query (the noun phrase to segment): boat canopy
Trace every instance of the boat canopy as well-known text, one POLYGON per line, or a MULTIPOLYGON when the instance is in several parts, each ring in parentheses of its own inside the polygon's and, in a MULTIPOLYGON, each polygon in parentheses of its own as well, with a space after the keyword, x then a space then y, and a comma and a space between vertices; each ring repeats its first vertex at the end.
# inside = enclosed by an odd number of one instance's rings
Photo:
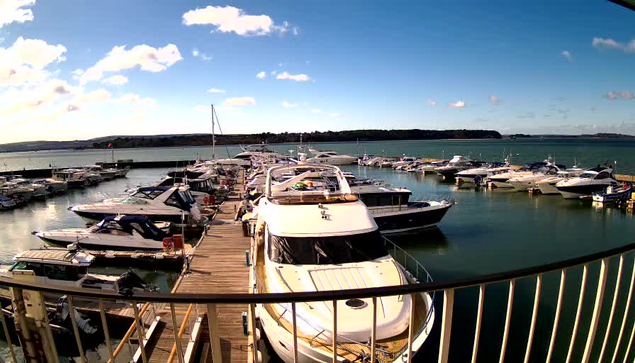
POLYGON ((270 235, 269 252, 269 258, 276 263, 300 265, 314 265, 354 263, 374 260, 389 255, 379 231, 372 232, 352 235, 320 237, 283 237, 270 235))
POLYGON ((120 230, 131 235, 133 231, 137 231, 143 238, 161 241, 168 235, 159 228, 146 216, 128 216, 122 215, 116 216, 112 215, 107 217, 96 225, 101 230, 106 230, 111 229, 120 230))
POLYGON ((81 251, 71 251, 64 249, 38 249, 34 250, 30 250, 19 253, 12 259, 16 262, 27 262, 53 265, 76 266, 88 266, 94 261, 94 256, 81 251))
POLYGON ((130 196, 134 197, 153 200, 171 188, 173 186, 153 186, 151 187, 146 187, 138 188, 136 192, 130 196))

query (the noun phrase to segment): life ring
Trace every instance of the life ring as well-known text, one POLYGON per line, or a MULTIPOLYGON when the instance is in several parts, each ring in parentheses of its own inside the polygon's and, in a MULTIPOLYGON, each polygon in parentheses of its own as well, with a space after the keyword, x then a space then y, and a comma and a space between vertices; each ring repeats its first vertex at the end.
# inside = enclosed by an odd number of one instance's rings
POLYGON ((174 248, 174 239, 171 237, 167 237, 163 239, 163 247, 164 251, 172 251, 174 248))

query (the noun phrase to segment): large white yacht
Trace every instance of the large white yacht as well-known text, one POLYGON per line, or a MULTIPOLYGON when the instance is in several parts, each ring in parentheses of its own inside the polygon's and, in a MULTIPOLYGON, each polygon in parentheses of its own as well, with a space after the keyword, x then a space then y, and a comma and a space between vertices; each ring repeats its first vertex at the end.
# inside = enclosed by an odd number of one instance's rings
POLYGON ((597 166, 597 167, 587 170, 578 177, 573 178, 556 183, 556 188, 565 199, 576 199, 582 196, 590 196, 594 193, 602 192, 609 186, 616 186, 620 184, 614 177, 612 168, 608 167, 597 166))
POLYGON ((510 179, 533 174, 534 172, 547 165, 548 164, 547 160, 542 162, 538 162, 530 163, 524 165, 518 170, 510 170, 506 172, 501 173, 490 176, 489 175, 487 179, 489 183, 498 188, 512 188, 513 186, 508 182, 510 179))
POLYGON ((547 177, 552 176, 556 176, 558 172, 559 172, 567 167, 563 165, 557 165, 552 163, 548 163, 547 165, 539 169, 534 173, 525 175, 517 176, 508 180, 508 184, 509 184, 517 191, 526 191, 529 189, 536 187, 536 183, 541 180, 547 177))
POLYGON ((565 170, 558 171, 556 175, 549 176, 542 179, 536 182, 535 185, 540 191, 544 195, 549 195, 560 194, 556 186, 560 182, 571 178, 580 176, 585 170, 577 167, 573 167, 565 170))
POLYGON ((485 180, 487 177, 507 172, 511 169, 510 163, 508 159, 506 159, 505 162, 493 162, 484 166, 465 170, 459 171, 456 175, 457 182, 462 183, 475 183, 477 184, 485 180))
POLYGON ((357 163, 358 158, 353 156, 347 155, 341 155, 336 152, 331 150, 325 151, 321 151, 314 149, 310 149, 313 156, 305 161, 310 164, 315 164, 338 165, 348 165, 357 163))
MULTIPOLYGON (((342 172, 335 166, 296 165, 268 169, 266 190, 258 205, 258 216, 255 229, 255 255, 254 274, 258 291, 262 293, 313 292, 379 287, 416 283, 411 275, 389 255, 377 226, 365 205, 353 194, 342 172), (276 184, 281 175, 297 175, 276 184), (333 183, 328 176, 337 175, 337 183, 333 183)), ((376 333, 378 358, 385 362, 403 362, 408 357, 408 330, 411 305, 415 304, 415 322, 412 348, 414 354, 422 345, 431 331, 434 319, 432 300, 429 294, 377 297, 376 333)), ((333 360, 333 318, 332 301, 296 303, 298 362, 324 362, 333 360)), ((369 356, 373 308, 373 298, 337 300, 337 349, 338 361, 365 361, 369 356)), ((262 304, 257 306, 257 313, 264 331, 278 356, 285 362, 294 362, 293 316, 290 304, 262 304)))
POLYGON ((102 221, 106 216, 123 214, 131 216, 145 216, 154 221, 182 222, 184 216, 186 219, 191 218, 198 222, 202 218, 194 198, 190 192, 188 187, 180 185, 178 186, 168 187, 158 186, 138 188, 134 193, 125 198, 120 198, 108 199, 98 203, 79 205, 74 206, 68 209, 81 217, 89 221, 102 221))

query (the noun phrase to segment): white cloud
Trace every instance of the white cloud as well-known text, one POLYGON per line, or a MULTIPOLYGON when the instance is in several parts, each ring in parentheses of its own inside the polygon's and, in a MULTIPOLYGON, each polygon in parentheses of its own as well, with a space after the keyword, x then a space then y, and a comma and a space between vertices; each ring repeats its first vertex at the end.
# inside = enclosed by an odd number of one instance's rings
POLYGON ((449 107, 458 108, 464 108, 465 106, 465 102, 463 101, 458 101, 456 102, 455 102, 448 104, 449 107))
POLYGON ((427 105, 432 106, 436 106, 437 102, 433 100, 429 99, 426 102, 427 105))
POLYGON ((535 113, 533 112, 526 112, 526 113, 518 115, 517 114, 517 118, 522 119, 534 119, 535 117, 535 113))
POLYGON ((226 93, 226 91, 221 89, 214 88, 210 88, 210 89, 206 91, 209 93, 226 93))
POLYGON ((34 0, 0 0, 0 29, 5 25, 10 24, 14 22, 23 23, 27 21, 32 21, 34 18, 33 13, 31 9, 24 9, 33 5, 37 2, 34 0))
POLYGON ((182 59, 181 55, 176 45, 170 44, 162 48, 156 48, 146 45, 138 45, 129 50, 125 50, 126 46, 116 46, 108 53, 106 57, 97 62, 94 66, 86 70, 80 77, 80 83, 84 84, 93 80, 98 80, 102 78, 104 72, 116 72, 125 69, 130 69, 139 66, 141 70, 152 72, 158 72, 165 71, 166 69, 182 59))
POLYGON ((488 97, 488 101, 491 103, 498 104, 500 101, 499 97, 494 95, 488 97))
POLYGON ((209 61, 212 60, 213 57, 207 54, 200 51, 196 48, 194 48, 192 52, 192 55, 197 58, 199 58, 205 61, 209 61))
POLYGON ((604 98, 606 98, 610 100, 616 100, 622 98, 620 99, 630 100, 635 99, 635 95, 632 92, 628 91, 609 91, 609 92, 601 96, 604 98))
POLYGON ((571 62, 573 61, 573 57, 571 53, 569 51, 565 50, 559 54, 566 58, 569 62, 571 62))
POLYGON ((30 82, 40 81, 46 78, 48 73, 43 69, 55 61, 59 62, 64 60, 63 54, 67 51, 63 45, 51 45, 42 40, 34 39, 26 39, 19 37, 10 48, 0 48, 0 86, 18 85, 30 82))
POLYGON ((116 75, 109 78, 103 80, 102 83, 113 85, 117 85, 117 86, 125 84, 128 82, 128 78, 124 76, 120 75, 116 75))
POLYGON ((332 117, 339 117, 342 115, 339 113, 330 113, 329 116, 332 117))
POLYGON ((209 106, 202 105, 198 105, 194 107, 194 111, 195 110, 199 112, 206 112, 210 110, 208 107, 209 106))
POLYGON ((254 98, 252 97, 236 97, 234 98, 230 98, 226 100, 223 104, 223 106, 237 106, 250 105, 254 105, 256 102, 254 98))
POLYGON ((313 109, 311 109, 311 111, 312 113, 321 114, 323 113, 323 110, 315 108, 313 109))
POLYGON ((634 39, 627 43, 618 42, 613 39, 609 38, 604 38, 594 37, 592 42, 592 46, 598 49, 614 49, 623 51, 627 53, 635 53, 635 39, 634 39))
POLYGON ((107 101, 111 99, 111 94, 107 90, 101 89, 96 90, 88 93, 83 93, 74 98, 66 108, 69 112, 78 110, 87 106, 92 103, 96 103, 103 102, 107 101))
POLYGON ((276 76, 276 79, 281 80, 292 80, 298 82, 306 82, 312 80, 310 77, 305 74, 302 74, 292 75, 285 71, 285 72, 281 73, 276 76))
POLYGON ((260 36, 275 33, 283 34, 287 32, 290 26, 287 22, 283 22, 282 26, 275 25, 272 19, 266 15, 248 15, 241 9, 229 6, 222 7, 208 6, 206 7, 188 11, 183 16, 183 24, 188 26, 195 25, 212 25, 216 27, 215 30, 223 33, 232 32, 242 36, 260 36))
POLYGON ((55 79, 34 87, 26 87, 21 90, 11 89, 0 96, 1 100, 9 106, 0 110, 0 115, 7 116, 23 113, 35 112, 52 104, 61 97, 68 95, 77 95, 81 93, 81 88, 69 86, 67 82, 55 79))
POLYGON ((266 78, 267 75, 265 71, 263 71, 259 72, 256 76, 257 78, 262 79, 266 78))
POLYGON ((288 108, 294 108, 298 106, 298 104, 293 104, 286 101, 283 101, 282 104, 283 107, 288 108))

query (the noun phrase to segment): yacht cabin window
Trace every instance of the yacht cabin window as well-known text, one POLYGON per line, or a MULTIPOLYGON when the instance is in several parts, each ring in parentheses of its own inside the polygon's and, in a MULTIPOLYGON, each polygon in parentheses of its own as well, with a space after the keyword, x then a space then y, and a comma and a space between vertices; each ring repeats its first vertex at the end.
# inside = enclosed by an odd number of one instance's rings
POLYGON ((306 264, 311 265, 354 263, 374 260, 388 255, 383 238, 378 230, 372 232, 353 235, 321 237, 282 237, 269 234, 269 258, 274 262, 284 264, 302 265, 306 264))
POLYGON ((597 179, 605 179, 610 178, 610 176, 608 172, 601 172, 594 178, 597 179))
POLYGON ((140 190, 131 195, 133 197, 153 200, 159 196, 164 193, 165 190, 157 189, 153 189, 155 190, 140 190))

